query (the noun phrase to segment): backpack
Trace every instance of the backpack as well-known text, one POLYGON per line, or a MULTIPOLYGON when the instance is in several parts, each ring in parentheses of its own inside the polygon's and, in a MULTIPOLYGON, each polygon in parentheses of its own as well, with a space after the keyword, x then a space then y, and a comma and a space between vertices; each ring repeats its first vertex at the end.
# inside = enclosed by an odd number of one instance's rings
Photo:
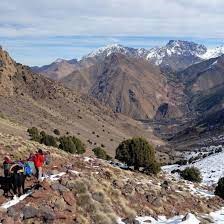
POLYGON ((29 163, 26 162, 24 165, 24 174, 28 176, 31 176, 33 172, 31 166, 30 167, 29 163))

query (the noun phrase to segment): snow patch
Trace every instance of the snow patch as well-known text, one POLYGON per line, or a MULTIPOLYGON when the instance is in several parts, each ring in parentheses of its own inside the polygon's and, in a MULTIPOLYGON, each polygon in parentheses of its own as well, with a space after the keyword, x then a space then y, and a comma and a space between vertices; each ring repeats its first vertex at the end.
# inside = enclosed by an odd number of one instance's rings
MULTIPOLYGON (((198 224, 201 222, 196 218, 197 217, 193 214, 190 213, 185 216, 186 217, 182 216, 176 216, 172 218, 168 219, 164 216, 159 216, 158 219, 154 219, 154 218, 149 216, 141 217, 137 217, 136 220, 141 224, 149 223, 154 224, 198 224)), ((120 218, 118 221, 118 224, 124 224, 120 218)))
POLYGON ((2 204, 0 208, 7 209, 12 206, 16 205, 17 204, 21 201, 22 201, 27 197, 33 193, 31 192, 28 193, 20 196, 21 197, 13 196, 15 197, 11 200, 2 204))

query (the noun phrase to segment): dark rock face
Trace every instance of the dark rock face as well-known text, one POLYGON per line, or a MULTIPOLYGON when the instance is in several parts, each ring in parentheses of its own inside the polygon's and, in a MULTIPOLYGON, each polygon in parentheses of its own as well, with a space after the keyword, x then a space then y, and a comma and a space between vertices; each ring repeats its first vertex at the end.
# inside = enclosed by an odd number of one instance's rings
POLYGON ((23 217, 24 220, 32 218, 38 217, 39 212, 37 211, 39 210, 31 206, 27 206, 22 209, 23 217))
POLYGON ((168 112, 169 106, 169 104, 167 103, 162 103, 164 104, 160 105, 157 111, 155 118, 158 119, 165 118, 168 112))

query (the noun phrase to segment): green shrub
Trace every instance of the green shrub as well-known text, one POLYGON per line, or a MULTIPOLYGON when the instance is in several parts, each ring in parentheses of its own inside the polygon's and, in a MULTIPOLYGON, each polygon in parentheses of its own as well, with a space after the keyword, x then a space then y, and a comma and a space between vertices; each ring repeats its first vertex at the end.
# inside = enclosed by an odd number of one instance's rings
POLYGON ((41 144, 45 144, 46 146, 50 146, 57 147, 57 139, 54 137, 50 135, 46 135, 46 134, 42 136, 41 140, 41 144))
POLYGON ((60 135, 60 131, 58 129, 54 129, 54 134, 59 136, 60 135))
POLYGON ((216 195, 222 198, 223 200, 224 198, 224 177, 223 177, 219 179, 217 187, 215 189, 215 195, 216 195))
POLYGON ((46 135, 45 131, 41 131, 40 134, 43 138, 44 135, 45 137, 46 135))
POLYGON ((143 138, 139 137, 134 137, 136 138, 129 139, 124 141, 120 144, 116 150, 116 156, 115 158, 125 163, 129 166, 134 166, 135 169, 139 169, 139 167, 142 167, 147 168, 147 166, 149 171, 151 166, 157 166, 153 163, 156 163, 155 156, 154 148, 143 138))
POLYGON ((35 127, 31 127, 33 128, 28 128, 27 131, 28 132, 30 136, 37 135, 39 135, 39 132, 37 128, 35 127))
POLYGON ((36 141, 40 143, 41 141, 41 135, 39 134, 39 130, 35 127, 31 127, 33 128, 28 128, 27 131, 28 132, 30 137, 31 137, 31 140, 36 141))
POLYGON ((75 153, 80 154, 81 154, 85 152, 85 146, 81 141, 81 140, 75 137, 69 136, 64 136, 60 138, 59 137, 59 141, 60 143, 59 148, 67 152, 69 152, 73 154, 75 153))
POLYGON ((105 160, 109 160, 112 158, 108 155, 107 155, 106 151, 100 147, 97 147, 92 150, 97 158, 103 159, 105 160))
POLYGON ((189 167, 180 172, 181 177, 185 179, 186 180, 193 182, 201 182, 202 180, 201 174, 199 169, 198 169, 194 167, 189 167))
POLYGON ((161 167, 160 164, 155 161, 156 162, 152 163, 144 169, 144 172, 147 174, 155 174, 155 175, 159 173, 161 171, 161 167))

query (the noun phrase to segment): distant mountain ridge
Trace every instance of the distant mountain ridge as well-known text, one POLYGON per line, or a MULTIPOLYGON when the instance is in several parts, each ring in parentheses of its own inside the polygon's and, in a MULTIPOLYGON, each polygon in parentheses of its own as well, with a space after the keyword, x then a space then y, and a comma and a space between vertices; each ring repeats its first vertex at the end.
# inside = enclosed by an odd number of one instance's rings
POLYGON ((174 72, 182 70, 193 64, 212 58, 220 56, 224 53, 224 46, 220 46, 215 48, 207 49, 206 46, 192 42, 180 40, 170 40, 165 46, 159 47, 155 47, 151 49, 137 48, 128 47, 118 44, 111 44, 104 47, 99 48, 84 56, 83 56, 81 60, 73 59, 69 60, 59 59, 48 65, 40 66, 41 67, 36 66, 32 68, 34 72, 40 73, 46 76, 51 79, 55 80, 59 80, 65 77, 74 71, 79 69, 85 65, 92 65, 92 60, 93 61, 102 61, 108 56, 113 53, 117 53, 125 55, 129 57, 137 58, 141 58, 146 60, 166 70, 168 69, 172 72, 174 72))

